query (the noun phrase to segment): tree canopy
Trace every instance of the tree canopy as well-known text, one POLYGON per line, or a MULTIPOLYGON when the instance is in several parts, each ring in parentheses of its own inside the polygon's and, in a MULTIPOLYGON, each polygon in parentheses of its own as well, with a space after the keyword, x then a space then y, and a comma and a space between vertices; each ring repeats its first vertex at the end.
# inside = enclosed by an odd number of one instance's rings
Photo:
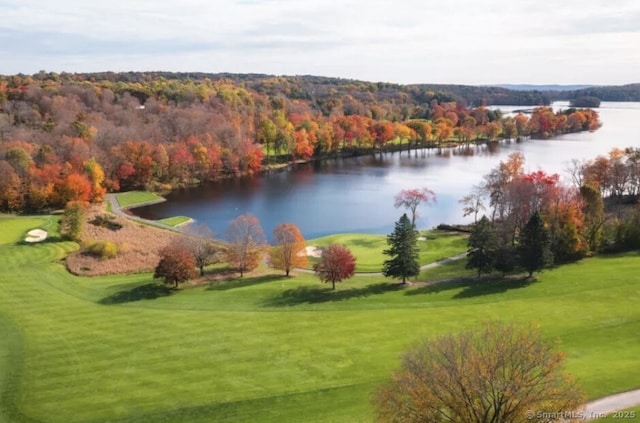
POLYGON ((269 262, 271 266, 277 269, 283 270, 287 277, 293 268, 302 268, 306 266, 308 261, 305 246, 305 241, 298 227, 291 223, 284 223, 277 226, 274 230, 273 236, 275 245, 270 248, 270 258, 269 262))
POLYGON ((322 255, 319 262, 314 265, 314 270, 317 276, 322 282, 331 283, 334 290, 336 283, 353 276, 355 272, 356 259, 348 248, 342 245, 336 244, 331 244, 322 251, 322 255))
POLYGON ((423 339, 403 355, 400 368, 394 372, 390 380, 377 391, 373 399, 379 422, 486 423, 566 422, 565 417, 582 404, 583 397, 572 378, 562 371, 563 354, 555 351, 554 345, 543 340, 539 329, 534 326, 520 327, 489 323, 484 329, 446 335, 433 339, 423 339))

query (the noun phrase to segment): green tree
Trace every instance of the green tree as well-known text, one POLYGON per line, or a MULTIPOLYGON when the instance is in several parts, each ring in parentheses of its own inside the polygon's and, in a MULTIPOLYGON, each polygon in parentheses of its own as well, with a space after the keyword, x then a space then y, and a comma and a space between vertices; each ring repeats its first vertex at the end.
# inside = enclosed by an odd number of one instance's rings
POLYGON ((63 238, 75 241, 79 241, 80 240, 86 214, 87 203, 75 201, 67 203, 60 222, 60 231, 63 238))
POLYGON ((497 249, 494 254, 494 269, 502 273, 503 276, 514 271, 516 269, 518 262, 518 257, 516 248, 509 243, 508 244, 500 245, 497 249))
POLYGON ((271 147, 275 144, 278 133, 278 129, 271 119, 265 118, 260 121, 257 131, 256 135, 260 143, 265 145, 267 163, 269 160, 269 156, 271 152, 271 147))
POLYGON ((490 273, 494 268, 496 253, 499 247, 498 237, 492 223, 484 215, 474 226, 474 228, 468 240, 468 250, 466 268, 471 269, 477 269, 477 276, 479 277, 484 273, 490 273))
POLYGON ((597 251, 600 246, 602 240, 603 228, 606 218, 604 208, 604 202, 600 191, 597 185, 593 184, 586 184, 580 187, 580 194, 584 202, 583 211, 585 218, 584 226, 585 230, 585 234, 591 251, 597 251))
POLYGON ((483 330, 471 330, 458 334, 450 334, 434 339, 425 339, 403 355, 401 366, 384 386, 377 391, 373 399, 379 422, 397 423, 402 422, 421 422, 444 423, 458 422, 473 423, 543 423, 577 421, 573 419, 567 420, 557 412, 577 410, 584 399, 574 380, 563 372, 563 354, 555 350, 555 345, 543 340, 538 328, 533 325, 524 328, 489 323, 483 330))
POLYGON ((402 278, 402 283, 405 284, 407 277, 419 275, 420 269, 418 258, 419 251, 417 245, 418 232, 416 231, 414 226, 405 213, 401 217, 398 222, 396 222, 394 231, 387 236, 387 243, 390 248, 382 252, 391 257, 384 262, 382 272, 384 276, 402 278))
POLYGON ((529 273, 530 278, 534 271, 538 271, 553 264, 553 256, 551 250, 551 236, 540 213, 536 211, 531 217, 520 233, 518 246, 520 262, 521 266, 529 273))

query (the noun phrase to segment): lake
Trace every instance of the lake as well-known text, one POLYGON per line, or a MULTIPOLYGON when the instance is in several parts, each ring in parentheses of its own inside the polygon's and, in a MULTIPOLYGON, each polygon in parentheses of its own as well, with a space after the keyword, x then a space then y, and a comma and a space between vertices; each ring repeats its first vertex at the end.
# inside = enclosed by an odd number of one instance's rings
MULTIPOLYGON (((393 208, 393 198, 400 190, 425 186, 436 192, 437 204, 419 209, 418 228, 425 229, 444 223, 463 223, 471 221, 472 217, 463 218, 459 200, 481 181, 483 176, 511 153, 517 151, 522 152, 526 158, 525 168, 529 171, 540 169, 568 177, 565 170, 571 159, 591 159, 607 153, 614 147, 640 146, 640 103, 623 103, 603 102, 598 110, 603 125, 598 131, 564 135, 550 140, 528 140, 520 143, 500 144, 496 149, 483 146, 473 149, 473 155, 463 155, 457 150, 445 150, 440 156, 435 149, 324 161, 298 165, 286 170, 253 177, 224 181, 176 191, 166 196, 167 202, 131 210, 137 215, 151 219, 158 219, 177 215, 186 215, 211 227, 217 236, 223 237, 228 223, 240 214, 250 213, 258 217, 267 237, 279 223, 291 222, 297 225, 307 239, 340 232, 390 233, 403 211, 393 208)), ((554 108, 567 108, 568 103, 554 103, 554 108)), ((499 107, 506 113, 515 108, 499 107)))

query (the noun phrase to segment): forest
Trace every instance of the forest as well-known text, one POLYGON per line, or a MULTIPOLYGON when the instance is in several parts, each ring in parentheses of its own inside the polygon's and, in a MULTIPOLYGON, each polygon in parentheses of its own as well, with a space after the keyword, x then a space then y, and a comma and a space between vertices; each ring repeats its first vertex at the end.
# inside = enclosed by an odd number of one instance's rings
MULTIPOLYGON (((546 138, 563 133, 597 129, 600 125, 597 111, 572 108, 557 112, 546 106, 536 107, 530 115, 507 116, 482 104, 476 107, 467 106, 478 101, 451 93, 450 86, 406 86, 316 77, 281 77, 261 75, 138 73, 59 74, 42 72, 33 76, 19 75, 0 77, 0 209, 7 211, 40 211, 60 208, 71 201, 101 201, 105 193, 136 189, 168 191, 174 188, 237 175, 248 174, 297 161, 421 147, 442 147, 525 137, 546 138)), ((510 90, 470 87, 490 94, 510 90)), ((531 93, 511 91, 523 100, 531 93)))

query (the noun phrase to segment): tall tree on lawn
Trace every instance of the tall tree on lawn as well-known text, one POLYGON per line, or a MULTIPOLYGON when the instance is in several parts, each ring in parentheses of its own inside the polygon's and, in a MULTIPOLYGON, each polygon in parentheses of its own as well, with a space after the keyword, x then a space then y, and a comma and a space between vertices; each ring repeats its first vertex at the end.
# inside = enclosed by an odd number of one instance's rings
POLYGON ((417 245, 418 232, 405 213, 396 223, 394 231, 387 236, 387 243, 390 247, 382 253, 391 257, 384 262, 382 272, 384 276, 391 277, 402 278, 402 283, 405 284, 408 277, 417 276, 420 271, 418 256, 419 251, 417 245))

